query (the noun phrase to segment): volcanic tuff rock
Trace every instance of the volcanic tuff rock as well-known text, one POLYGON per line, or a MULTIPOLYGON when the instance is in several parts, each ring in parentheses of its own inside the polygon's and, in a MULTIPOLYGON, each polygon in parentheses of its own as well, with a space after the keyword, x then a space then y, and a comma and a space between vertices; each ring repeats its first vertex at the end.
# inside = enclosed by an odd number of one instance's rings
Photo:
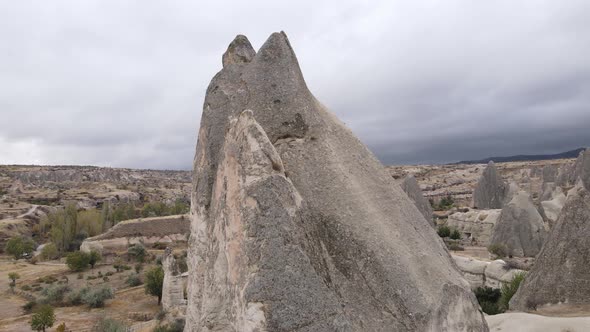
POLYGON ((542 169, 542 174, 543 182, 555 182, 557 178, 558 174, 558 170, 556 166, 554 165, 547 165, 542 169))
POLYGON ((170 247, 167 247, 162 260, 162 265, 164 272, 164 276, 162 288, 162 298, 161 302, 163 311, 169 312, 170 310, 182 308, 181 311, 186 305, 186 301, 184 298, 184 285, 183 278, 178 265, 170 247))
POLYGON ((544 215, 551 228, 557 221, 561 211, 566 201, 566 197, 561 188, 557 187, 553 191, 548 199, 544 201, 541 201, 541 207, 544 215))
POLYGON ((556 224, 552 229, 544 246, 538 256, 534 265, 510 303, 510 308, 523 311, 533 309, 540 305, 563 302, 571 304, 588 304, 590 300, 590 284, 587 279, 590 274, 590 266, 587 261, 590 256, 590 192, 579 182, 577 186, 569 191, 565 205, 556 224))
POLYGON ((530 197, 526 192, 521 191, 507 204, 503 208, 490 240, 491 244, 502 244, 507 246, 514 256, 534 257, 541 249, 546 236, 546 232, 543 219, 537 210, 530 197))
MULTIPOLYGON (((214 77, 207 91, 195 159, 193 186, 191 235, 189 255, 189 298, 185 331, 488 331, 485 322, 467 282, 461 277, 439 237, 413 204, 364 145, 313 97, 307 88, 291 46, 284 33, 274 33, 249 62, 225 62, 224 69, 214 77)), ((235 43, 232 52, 252 53, 250 44, 243 40, 235 43)))
POLYGON ((405 177, 401 184, 402 189, 414 203, 418 209, 429 223, 431 223, 432 219, 433 212, 432 207, 429 201, 425 199, 419 185, 414 176, 410 175, 405 177))
POLYGON ((482 246, 487 246, 489 245, 492 232, 500 214, 501 209, 496 209, 492 210, 472 210, 465 212, 458 212, 451 214, 448 218, 446 225, 453 229, 457 229, 464 234, 465 237, 469 238, 472 244, 476 244, 482 246))
POLYGON ((474 191, 473 198, 474 206, 479 209, 499 209, 503 206, 509 187, 501 178, 493 161, 490 161, 479 180, 474 191))

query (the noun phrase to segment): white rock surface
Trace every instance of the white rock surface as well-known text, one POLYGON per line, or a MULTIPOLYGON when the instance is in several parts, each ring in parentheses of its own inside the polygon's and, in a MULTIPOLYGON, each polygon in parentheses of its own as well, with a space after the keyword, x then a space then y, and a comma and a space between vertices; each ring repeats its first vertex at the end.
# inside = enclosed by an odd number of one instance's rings
POLYGON ((585 332, 590 331, 590 317, 550 317, 526 313, 515 312, 513 313, 506 313, 502 314, 485 316, 487 322, 491 332, 493 331, 512 332, 585 332))
POLYGON ((497 221, 501 211, 500 209, 494 209, 492 210, 471 210, 467 212, 457 212, 449 216, 447 222, 447 226, 457 229, 464 234, 464 237, 471 239, 471 242, 482 246, 488 246, 489 244, 493 229, 497 221))
POLYGON ((501 288, 502 284, 505 283, 510 282, 517 273, 526 272, 522 270, 510 268, 503 260, 487 261, 478 260, 473 258, 451 254, 459 269, 463 274, 465 278, 470 284, 473 290, 474 289, 481 287, 501 288))

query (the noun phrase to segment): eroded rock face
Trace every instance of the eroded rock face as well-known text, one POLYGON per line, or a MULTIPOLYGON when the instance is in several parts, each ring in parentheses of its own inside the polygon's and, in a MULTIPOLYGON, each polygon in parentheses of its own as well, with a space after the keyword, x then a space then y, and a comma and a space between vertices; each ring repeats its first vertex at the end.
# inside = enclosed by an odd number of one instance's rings
POLYGON ((432 222, 432 218, 433 212, 432 207, 429 201, 424 197, 419 185, 414 176, 410 175, 405 177, 401 184, 402 189, 414 203, 418 209, 422 214, 426 220, 430 223, 432 222))
POLYGON ((502 180, 493 161, 490 161, 479 180, 474 191, 473 198, 474 206, 479 209, 500 209, 503 205, 510 187, 502 180))
POLYGON ((516 274, 526 272, 512 267, 502 260, 496 260, 491 262, 479 260, 469 257, 454 255, 452 256, 460 270, 473 289, 477 289, 479 287, 488 287, 497 289, 501 288, 503 284, 510 282, 516 274))
POLYGON ((565 302, 572 304, 588 304, 590 300, 590 285, 587 280, 590 275, 590 266, 587 261, 590 256, 590 192, 580 183, 568 192, 567 200, 556 225, 552 229, 547 240, 534 265, 510 303, 510 308, 523 311, 533 309, 541 305, 565 302))
POLYGON ((507 204, 503 208, 490 240, 491 244, 505 244, 514 256, 529 257, 534 257, 542 248, 546 235, 546 231, 542 216, 539 213, 527 192, 521 191, 507 204))
MULTIPOLYGON (((339 121, 320 104, 307 89, 292 49, 284 33, 274 33, 250 61, 226 64, 210 84, 205 102, 195 161, 189 265, 189 296, 186 331, 487 331, 487 327, 469 286, 454 265, 442 242, 422 215, 366 147, 339 121)), ((241 47, 252 48, 243 42, 241 47)))
POLYGON ((541 206, 544 216, 551 228, 557 221, 563 207, 566 201, 566 196, 560 187, 556 187, 548 198, 548 199, 541 202, 541 206))

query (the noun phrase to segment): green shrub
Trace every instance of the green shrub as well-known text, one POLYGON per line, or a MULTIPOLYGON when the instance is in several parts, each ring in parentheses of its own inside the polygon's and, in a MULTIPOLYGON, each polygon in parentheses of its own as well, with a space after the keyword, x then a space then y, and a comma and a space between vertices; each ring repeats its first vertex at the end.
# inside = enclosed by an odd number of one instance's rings
POLYGON ((500 300, 501 292, 499 289, 495 289, 488 287, 478 287, 474 292, 477 299, 484 313, 491 315, 502 313, 502 311, 499 307, 498 302, 499 298, 500 300))
POLYGON ((152 246, 153 249, 164 250, 168 245, 169 244, 159 242, 155 242, 152 246))
POLYGON ((74 305, 79 305, 84 303, 83 298, 87 292, 88 292, 89 288, 85 287, 75 291, 73 291, 68 294, 67 300, 69 304, 74 305))
POLYGON ((32 289, 31 286, 27 285, 23 285, 21 288, 21 290, 26 291, 30 291, 32 289))
POLYGON ((79 251, 68 254, 66 259, 66 263, 71 271, 77 272, 85 270, 89 266, 90 262, 90 255, 86 253, 81 251, 79 251))
POLYGON ((18 237, 13 237, 9 239, 6 243, 5 248, 5 252, 13 256, 17 260, 31 254, 35 248, 35 244, 32 240, 25 238, 21 236, 16 236, 18 237))
POLYGON ((92 308, 99 308, 103 307, 106 300, 114 297, 113 291, 110 287, 104 286, 100 288, 94 288, 87 291, 83 294, 82 298, 82 302, 86 304, 92 308))
POLYGON ((499 301, 499 307, 504 311, 509 309, 509 302, 518 289, 525 277, 525 272, 520 272, 515 274, 511 281, 502 285, 501 294, 499 301))
POLYGON ((503 244, 495 243, 497 244, 492 244, 488 246, 488 251, 499 258, 502 258, 507 256, 510 254, 509 250, 507 246, 503 244))
POLYGON ((449 227, 445 225, 440 225, 437 232, 439 236, 443 238, 448 237, 450 236, 451 232, 451 231, 449 227))
POLYGON ((450 235, 450 238, 454 240, 460 240, 462 237, 461 232, 457 229, 453 229, 450 235))
POLYGON ((454 243, 450 243, 446 245, 449 250, 456 251, 463 251, 465 250, 464 247, 458 244, 454 243))
POLYGON ((46 304, 59 305, 63 304, 63 300, 65 295, 70 289, 67 285, 55 285, 44 288, 40 295, 45 296, 39 302, 46 304))
POLYGON ((126 326, 121 322, 113 319, 102 317, 93 328, 92 331, 95 332, 126 332, 127 330, 127 326, 126 326))
POLYGON ((97 276, 92 275, 88 275, 87 278, 87 280, 94 280, 98 278, 97 276))
POLYGON ((83 273, 78 273, 77 278, 78 279, 83 279, 83 273))
POLYGON ((30 323, 31 328, 36 331, 45 331, 47 328, 52 327, 55 322, 55 317, 54 310, 51 306, 47 305, 43 305, 38 309, 34 315, 32 315, 30 323))
POLYGON ((109 271, 105 273, 105 277, 106 275, 108 277, 113 275, 115 273, 111 271, 109 271))
POLYGON ((138 275, 136 274, 131 274, 133 275, 129 275, 125 283, 131 287, 133 287, 141 285, 142 283, 138 275))

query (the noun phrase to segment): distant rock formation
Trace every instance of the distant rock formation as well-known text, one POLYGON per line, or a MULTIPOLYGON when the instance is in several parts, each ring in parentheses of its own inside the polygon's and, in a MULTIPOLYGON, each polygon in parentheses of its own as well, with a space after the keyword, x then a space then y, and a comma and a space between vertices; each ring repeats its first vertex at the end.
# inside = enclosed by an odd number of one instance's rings
POLYGON ((419 185, 414 176, 408 174, 401 183, 401 187, 402 189, 414 203, 418 209, 429 223, 432 223, 433 212, 432 207, 429 201, 424 197, 419 185))
POLYGON ((457 212, 452 214, 448 217, 446 225, 453 229, 457 229, 463 234, 464 238, 467 238, 474 244, 487 247, 489 244, 493 229, 496 223, 501 211, 500 209, 495 209, 493 210, 471 210, 467 212, 457 212))
POLYGON ((558 172, 558 168, 554 165, 550 164, 544 166, 542 172, 542 178, 544 183, 549 182, 555 182, 557 178, 558 172))
POLYGON ((590 256, 590 194, 588 190, 589 184, 584 185, 580 180, 577 186, 569 191, 565 205, 556 224, 552 229, 542 250, 539 254, 534 265, 510 303, 510 309, 523 311, 535 309, 537 306, 560 303, 577 304, 590 304, 590 284, 588 280, 590 273, 590 266, 587 261, 590 256))
POLYGON ((191 235, 189 253, 189 296, 185 331, 488 331, 487 327, 474 296, 433 229, 367 148, 339 121, 320 104, 308 90, 291 47, 285 33, 274 33, 251 59, 252 47, 246 38, 238 37, 225 55, 224 68, 214 77, 207 91, 197 147, 193 182, 191 235))
POLYGON ((541 207, 546 220, 549 224, 551 228, 557 221, 563 207, 566 201, 566 196, 560 187, 556 187, 546 200, 541 201, 541 207))
POLYGON ((528 193, 521 191, 507 204, 503 208, 490 240, 491 244, 501 244, 506 246, 514 256, 533 257, 541 250, 546 236, 546 231, 542 216, 539 214, 528 193))
POLYGON ((120 222, 106 232, 97 236, 85 239, 79 250, 88 252, 94 250, 105 253, 126 249, 130 244, 142 243, 146 245, 150 245, 156 243, 167 243, 187 241, 187 236, 190 230, 190 218, 186 215, 175 215, 170 216, 134 219, 120 222))
POLYGON ((493 161, 490 161, 479 180, 473 194, 474 207, 481 209, 501 209, 504 203, 510 187, 502 180, 493 161))

